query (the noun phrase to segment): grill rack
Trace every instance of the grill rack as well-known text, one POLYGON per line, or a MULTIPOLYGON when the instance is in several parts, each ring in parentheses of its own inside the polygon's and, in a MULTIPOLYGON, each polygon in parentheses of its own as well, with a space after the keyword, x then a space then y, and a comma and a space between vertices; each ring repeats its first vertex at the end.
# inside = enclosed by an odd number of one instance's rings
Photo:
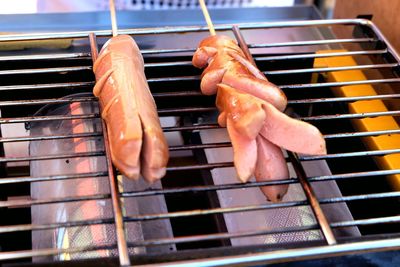
MULTIPOLYGON (((290 229, 281 229, 273 231, 257 230, 238 233, 219 233, 197 236, 175 237, 171 239, 149 240, 128 244, 125 239, 123 230, 125 222, 203 215, 310 205, 314 211, 319 208, 309 203, 321 204, 356 201, 370 199, 399 198, 400 192, 389 192, 354 195, 337 198, 317 199, 312 194, 308 194, 308 200, 286 202, 262 205, 173 212, 166 214, 155 214, 135 216, 122 216, 120 198, 225 190, 261 186, 299 183, 299 179, 290 179, 278 181, 210 185, 185 188, 160 189, 132 192, 118 192, 116 174, 109 165, 108 172, 103 172, 40 177, 21 176, 0 178, 0 185, 18 184, 39 181, 78 179, 109 176, 111 193, 91 196, 41 200, 8 200, 0 202, 0 208, 15 208, 27 206, 54 203, 112 199, 115 218, 109 218, 44 225, 14 225, 0 226, 0 234, 25 231, 97 224, 115 224, 118 237, 118 248, 121 265, 130 265, 128 246, 144 246, 205 240, 220 239, 317 229, 323 229, 400 222, 400 216, 390 216, 332 223, 321 221, 317 215, 318 224, 290 229)), ((376 43, 376 49, 332 53, 255 56, 256 62, 281 61, 296 59, 311 59, 335 56, 382 56, 386 63, 316 69, 312 68, 300 69, 263 71, 269 77, 277 75, 327 72, 354 69, 396 69, 400 61, 399 56, 371 21, 360 19, 353 20, 329 20, 240 24, 240 30, 300 27, 314 27, 340 25, 353 25, 362 27, 373 31, 373 37, 360 38, 287 42, 249 45, 249 49, 278 47, 354 43, 366 44, 376 43)), ((196 259, 194 262, 212 265, 223 264, 225 265, 267 263, 336 255, 359 252, 399 249, 400 239, 395 235, 384 239, 370 240, 366 237, 347 244, 322 231, 326 240, 317 246, 288 250, 278 250, 212 259, 196 259)), ((104 247, 85 247, 79 248, 0 252, 0 260, 6 260, 103 249, 104 247)), ((361 84, 383 84, 400 83, 399 77, 360 81, 279 85, 284 90, 331 87, 361 84)), ((400 170, 377 170, 335 174, 316 177, 309 177, 303 181, 313 182, 332 180, 341 180, 373 176, 385 176, 393 174, 400 174, 400 170)), ((0 91, 33 90, 56 88, 89 88, 95 85, 93 81, 77 82, 24 85, 10 85, 0 86, 0 91)), ((80 97, 78 98, 56 98, 28 100, 14 100, 0 101, 0 107, 39 105, 54 103, 90 102, 95 101, 94 97, 80 97)), ((301 117, 304 121, 316 122, 324 120, 345 120, 355 118, 366 118, 380 116, 400 116, 400 111, 388 111, 358 114, 333 114, 301 117)), ((1 118, 0 124, 15 123, 28 123, 33 121, 83 119, 99 119, 99 113, 67 116, 32 116, 1 118)), ((91 53, 81 53, 49 54, 44 55, 2 56, 0 61, 80 59, 91 59, 91 53)), ((329 154, 325 156, 299 156, 298 160, 303 161, 384 155, 400 152, 400 148, 391 150, 369 151, 361 151, 329 154)), ((0 41, 66 38, 89 38, 89 32, 37 34, 1 36, 0 41)), ((325 99, 321 98, 289 100, 289 105, 380 99, 397 99, 399 94, 384 95, 325 99)), ((119 32, 135 35, 198 32, 206 31, 206 27, 177 27, 167 28, 122 30, 119 32)), ((10 75, 84 71, 91 70, 90 66, 8 70, 1 71, 0 75, 10 75)), ((1 157, 0 163, 61 158, 105 156, 108 151, 97 151, 79 154, 68 154, 45 157, 1 157)), ((68 135, 28 137, 1 137, 0 143, 7 143, 40 140, 101 136, 102 132, 68 135)), ((393 134, 400 133, 399 129, 381 131, 335 133, 323 135, 327 140, 393 134)), ((167 167, 168 173, 186 170, 208 170, 216 168, 233 167, 232 161, 224 163, 209 163, 167 167)), ((215 107, 194 107, 158 109, 160 116, 195 113, 203 113, 215 111, 215 107)), ((191 144, 170 147, 171 151, 192 150, 230 146, 229 142, 213 144, 191 144)), ((168 127, 163 129, 167 132, 220 128, 215 122, 206 124, 168 127)), ((147 79, 151 88, 153 84, 174 81, 195 81, 199 79, 198 75, 180 77, 158 77, 147 79)), ((156 101, 161 98, 187 96, 200 97, 197 87, 190 91, 153 93, 156 101)), ((165 54, 183 52, 193 52, 195 49, 154 49, 142 51, 144 56, 154 54, 165 54)), ((145 68, 180 66, 192 66, 190 61, 146 63, 145 68)), ((98 31, 95 36, 111 36, 110 31, 98 31)), ((215 27, 219 31, 232 29, 228 24, 215 27)), ((288 161, 294 161, 292 156, 288 161)))

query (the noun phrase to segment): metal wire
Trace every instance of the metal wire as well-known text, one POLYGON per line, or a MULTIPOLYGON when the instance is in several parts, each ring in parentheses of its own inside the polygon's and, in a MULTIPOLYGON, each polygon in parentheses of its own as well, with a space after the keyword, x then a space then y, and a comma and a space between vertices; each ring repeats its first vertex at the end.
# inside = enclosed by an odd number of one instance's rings
POLYGON ((338 71, 357 70, 374 69, 389 68, 393 68, 398 66, 398 63, 391 63, 386 64, 375 64, 365 65, 349 66, 333 67, 317 68, 299 69, 281 70, 265 71, 264 74, 269 75, 274 75, 293 74, 308 73, 329 72, 338 71))
POLYGON ((97 137, 102 136, 102 133, 94 132, 88 132, 86 133, 81 133, 71 134, 61 135, 41 136, 34 136, 8 137, 4 137, 0 138, 0 142, 5 143, 17 142, 34 141, 52 140, 61 139, 76 138, 80 138, 97 137))
POLYGON ((361 56, 382 55, 388 53, 388 50, 384 49, 380 49, 382 50, 366 50, 354 51, 325 53, 321 53, 315 54, 316 53, 308 54, 296 54, 292 55, 272 56, 255 56, 254 58, 256 62, 259 61, 274 61, 283 60, 304 59, 308 59, 323 58, 328 57, 349 56, 361 56))
POLYGON ((84 173, 72 174, 61 175, 47 176, 37 177, 25 176, 21 177, 3 178, 5 177, 0 178, 0 184, 23 183, 31 182, 50 181, 64 180, 73 179, 92 178, 99 177, 103 177, 107 176, 107 172, 92 172, 88 173, 84 173))
POLYGON ((99 114, 95 113, 91 114, 73 115, 59 115, 39 116, 24 117, 6 118, 1 118, 0 120, 0 124, 15 123, 19 123, 38 122, 48 121, 63 120, 71 120, 82 119, 80 120, 87 119, 92 119, 99 118, 99 114))
POLYGON ((0 86, 0 91, 4 91, 23 90, 38 90, 43 89, 62 88, 66 88, 87 87, 92 87, 94 84, 94 82, 70 82, 68 83, 62 83, 42 84, 22 85, 20 85, 0 86))
POLYGON ((76 67, 66 67, 48 68, 28 69, 8 70, 0 71, 0 76, 3 75, 10 75, 33 74, 54 73, 64 73, 82 71, 87 71, 92 69, 92 67, 90 66, 78 66, 76 67))
POLYGON ((91 152, 84 152, 69 154, 50 155, 38 156, 17 157, 1 157, 0 159, 0 163, 11 162, 17 162, 37 160, 61 159, 75 158, 88 157, 100 156, 104 156, 104 151, 95 151, 91 152))
POLYGON ((273 48, 278 47, 299 46, 324 45, 336 44, 353 43, 370 43, 379 41, 378 39, 372 38, 349 38, 345 39, 330 39, 318 40, 296 41, 287 42, 275 43, 269 43, 261 44, 263 43, 255 44, 248 44, 249 49, 250 48, 273 48))
POLYGON ((90 59, 90 53, 58 53, 56 54, 44 54, 24 55, 3 56, 0 57, 0 61, 23 61, 30 60, 28 61, 41 60, 53 60, 58 59, 56 60, 63 59, 69 59, 67 60, 74 59, 83 59, 85 58, 90 59))
POLYGON ((0 107, 15 106, 35 105, 52 104, 72 103, 73 102, 93 102, 97 99, 93 97, 76 97, 72 98, 62 98, 48 99, 28 100, 24 100, 4 101, 0 101, 0 107))

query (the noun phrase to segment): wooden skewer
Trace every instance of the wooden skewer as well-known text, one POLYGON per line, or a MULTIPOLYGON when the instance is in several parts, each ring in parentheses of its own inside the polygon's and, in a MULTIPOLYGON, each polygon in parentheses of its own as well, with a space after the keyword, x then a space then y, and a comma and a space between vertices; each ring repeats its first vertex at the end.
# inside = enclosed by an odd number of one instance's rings
POLYGON ((216 35, 215 29, 210 16, 206 5, 204 1, 205 0, 199 0, 200 5, 204 16, 208 26, 209 31, 212 36, 216 35))
POLYGON ((116 13, 115 4, 114 0, 109 0, 110 9, 111 23, 112 29, 112 33, 113 37, 117 36, 118 34, 117 22, 116 17, 116 13))

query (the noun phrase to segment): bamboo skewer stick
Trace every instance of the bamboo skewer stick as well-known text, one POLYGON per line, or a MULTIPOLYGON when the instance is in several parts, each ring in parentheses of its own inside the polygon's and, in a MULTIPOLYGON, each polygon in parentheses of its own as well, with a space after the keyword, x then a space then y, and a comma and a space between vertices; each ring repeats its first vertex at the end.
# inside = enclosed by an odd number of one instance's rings
POLYGON ((212 36, 216 35, 216 34, 213 23, 210 16, 206 5, 204 1, 205 0, 199 0, 200 5, 205 19, 206 20, 209 31, 212 36))
POLYGON ((116 13, 115 4, 114 0, 109 0, 110 9, 111 23, 112 29, 112 33, 113 37, 117 36, 118 34, 118 30, 116 17, 116 13))

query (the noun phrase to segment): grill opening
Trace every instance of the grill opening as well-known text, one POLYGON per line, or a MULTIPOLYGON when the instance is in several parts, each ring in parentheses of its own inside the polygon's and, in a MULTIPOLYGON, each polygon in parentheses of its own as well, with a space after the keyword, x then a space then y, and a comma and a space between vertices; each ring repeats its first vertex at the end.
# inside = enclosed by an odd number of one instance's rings
MULTIPOLYGON (((110 258, 110 264, 173 262, 180 260, 210 260, 214 257, 240 255, 244 257, 265 252, 262 262, 269 263, 290 259, 291 255, 278 254, 296 247, 302 250, 301 260, 315 255, 312 249, 323 247, 334 257, 349 243, 356 246, 347 253, 381 249, 385 240, 391 240, 393 249, 398 247, 398 191, 390 182, 400 171, 394 167, 390 170, 380 159, 400 153, 400 147, 372 148, 369 139, 376 136, 398 136, 399 128, 360 130, 357 125, 358 120, 388 118, 398 123, 398 85, 398 56, 373 24, 366 20, 318 21, 248 24, 238 26, 260 70, 266 73, 269 80, 282 88, 289 100, 288 114, 316 125, 327 140, 328 156, 286 156, 292 175, 283 181, 239 183, 232 168, 232 154, 229 141, 216 123, 217 114, 214 97, 200 95, 199 88, 201 71, 191 66, 191 56, 198 43, 206 34, 203 28, 191 27, 128 31, 138 42, 144 56, 146 76, 155 99, 172 154, 166 177, 159 183, 152 185, 126 180, 111 168, 96 100, 91 94, 94 78, 91 68, 90 45, 87 36, 71 36, 78 39, 77 46, 64 50, 37 50, 0 53, 0 88, 1 134, 0 141, 0 261, 7 263, 76 263, 97 264, 99 259, 110 258), (262 196, 257 186, 290 183, 290 191, 281 203, 269 203, 262 196), (361 101, 374 105, 384 105, 385 109, 370 109, 361 113, 354 112, 352 104, 361 101), (366 86, 377 94, 339 94, 340 87, 366 91, 366 86), (318 207, 311 203, 316 199, 329 222, 325 224, 318 215, 318 207), (333 32, 344 30, 348 38, 335 38, 333 32), (326 230, 331 228, 337 245, 329 241, 326 230), (305 169, 306 179, 297 176, 294 168, 305 169), (351 71, 353 76, 343 80, 339 74, 351 71), (314 193, 304 193, 309 181, 314 193)), ((216 30, 234 37, 231 26, 218 25, 216 30)), ((98 33, 98 48, 109 37, 98 33)), ((47 38, 61 37, 54 33, 47 38)))

